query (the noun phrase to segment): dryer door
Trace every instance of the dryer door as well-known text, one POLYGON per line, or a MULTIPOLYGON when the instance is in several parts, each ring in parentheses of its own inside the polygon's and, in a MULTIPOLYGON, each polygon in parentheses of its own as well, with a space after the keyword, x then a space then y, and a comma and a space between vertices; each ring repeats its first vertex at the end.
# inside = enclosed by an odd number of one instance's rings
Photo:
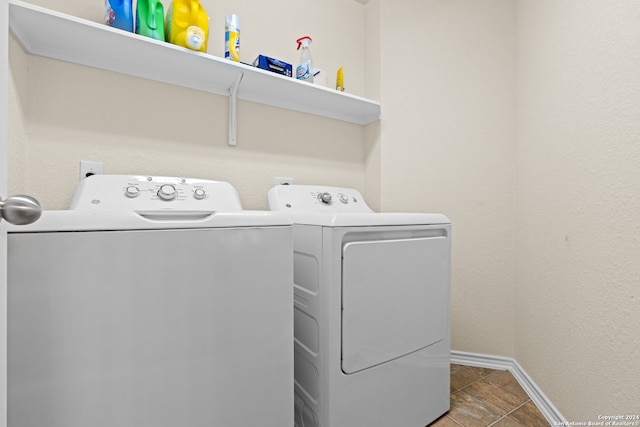
POLYGON ((349 374, 395 359, 426 347, 443 339, 448 332, 449 280, 449 266, 450 246, 447 236, 421 238, 351 242, 343 246, 343 280, 342 285, 343 299, 342 328, 342 371, 349 374))

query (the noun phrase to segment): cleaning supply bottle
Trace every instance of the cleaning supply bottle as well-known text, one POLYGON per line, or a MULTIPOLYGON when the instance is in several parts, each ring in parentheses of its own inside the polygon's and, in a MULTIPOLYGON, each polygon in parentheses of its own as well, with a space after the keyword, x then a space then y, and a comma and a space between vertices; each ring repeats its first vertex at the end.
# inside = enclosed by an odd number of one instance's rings
POLYGON ((338 70, 336 80, 336 90, 343 92, 345 91, 344 84, 344 71, 342 66, 338 70))
POLYGON ((104 19, 106 24, 126 31, 133 32, 133 23, 132 0, 105 0, 104 7, 104 19))
POLYGON ((135 32, 138 34, 164 41, 165 40, 164 27, 164 8, 162 4, 159 0, 138 0, 136 9, 135 32))
POLYGON ((238 62, 240 61, 240 18, 234 14, 230 16, 226 16, 225 35, 225 58, 238 62))
POLYGON ((309 44, 313 41, 309 36, 304 36, 297 40, 298 45, 297 50, 301 49, 301 55, 299 64, 296 69, 296 78, 299 80, 303 80, 308 82, 313 83, 314 71, 313 63, 311 55, 309 48, 309 44))
POLYGON ((206 12, 198 0, 173 0, 168 9, 166 22, 165 35, 167 42, 205 53, 207 49, 209 30, 209 19, 206 12))

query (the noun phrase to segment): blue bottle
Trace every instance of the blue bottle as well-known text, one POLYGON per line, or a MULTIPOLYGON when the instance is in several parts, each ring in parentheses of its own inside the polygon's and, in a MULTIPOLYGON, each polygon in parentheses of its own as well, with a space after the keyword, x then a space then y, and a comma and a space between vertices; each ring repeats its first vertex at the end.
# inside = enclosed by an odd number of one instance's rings
POLYGON ((127 31, 133 32, 133 23, 132 0, 105 0, 105 12, 104 18, 107 25, 127 31))

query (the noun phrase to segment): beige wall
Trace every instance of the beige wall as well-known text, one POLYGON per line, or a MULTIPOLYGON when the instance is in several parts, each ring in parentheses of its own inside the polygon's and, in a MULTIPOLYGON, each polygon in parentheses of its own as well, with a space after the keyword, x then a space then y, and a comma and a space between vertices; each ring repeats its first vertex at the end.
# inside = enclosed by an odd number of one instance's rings
POLYGON ((598 421, 597 415, 636 414, 640 385, 640 365, 637 360, 640 326, 638 261, 640 257, 639 194, 640 124, 640 25, 640 4, 635 1, 443 0, 380 1, 381 100, 383 108, 380 137, 381 165, 381 206, 385 210, 443 211, 452 218, 454 233, 452 301, 452 345, 454 349, 515 357, 568 420, 598 421), (398 66, 404 60, 410 67, 398 66))
MULTIPOLYGON (((365 83, 365 94, 367 98, 379 100, 381 96, 381 80, 380 76, 381 68, 381 31, 380 0, 365 0, 366 5, 365 12, 365 45, 364 43, 366 76, 365 83)), ((381 170, 382 154, 380 132, 380 120, 365 127, 365 190, 364 194, 370 207, 375 210, 381 210, 381 170)))
MULTIPOLYGON (((294 39, 309 32, 317 41, 311 48, 319 67, 333 71, 344 64, 348 91, 382 101, 383 121, 364 127, 240 101, 238 147, 227 147, 227 104, 225 98, 25 55, 14 41, 10 47, 10 185, 12 193, 25 192, 41 199, 47 209, 65 209, 77 180, 80 159, 104 161, 105 172, 180 175, 227 180, 238 188, 245 208, 262 209, 274 176, 293 176, 297 183, 326 183, 362 189, 373 207, 387 211, 443 212, 453 220, 452 344, 455 350, 515 357, 568 420, 586 421, 614 413, 637 413, 640 373, 637 358, 640 329, 638 262, 640 258, 639 196, 640 124, 640 6, 636 0, 392 0, 369 0, 366 5, 347 0, 317 2, 249 0, 234 2, 234 11, 211 0, 203 0, 214 24, 210 53, 222 54, 223 16, 231 12, 241 15, 243 60, 263 52, 295 63, 294 39), (342 41, 336 28, 348 31, 349 43, 342 41)), ((97 21, 101 16, 100 2, 60 0, 40 4, 97 21)))
POLYGON ((510 0, 403 0, 399 2, 382 1, 381 49, 382 157, 381 178, 382 208, 387 211, 444 212, 453 222, 452 345, 457 350, 514 356, 514 288, 515 114, 515 4, 510 0))
POLYGON ((516 358, 569 420, 597 421, 597 415, 638 414, 640 405, 640 2, 633 0, 608 1, 604 0, 520 0, 518 4, 518 164, 516 322, 516 358))

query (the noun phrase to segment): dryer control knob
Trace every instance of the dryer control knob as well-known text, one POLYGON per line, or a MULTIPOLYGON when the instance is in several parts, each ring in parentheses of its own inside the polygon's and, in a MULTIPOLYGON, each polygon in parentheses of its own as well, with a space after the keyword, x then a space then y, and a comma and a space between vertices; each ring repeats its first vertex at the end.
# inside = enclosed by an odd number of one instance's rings
POLYGON ((168 201, 174 200, 177 196, 177 191, 174 186, 167 184, 163 184, 158 191, 158 196, 161 200, 168 201))
POLYGON ((134 198, 139 196, 140 192, 140 190, 135 186, 128 186, 125 190, 125 195, 130 198, 134 198))
POLYGON ((331 194, 327 192, 323 192, 318 195, 318 197, 323 203, 327 204, 331 203, 332 198, 331 194))
POLYGON ((349 200, 347 196, 345 195, 341 195, 340 197, 340 201, 344 204, 348 204, 349 200))
POLYGON ((195 190, 193 194, 195 199, 199 200, 203 200, 205 198, 206 194, 205 190, 199 188, 195 190))

